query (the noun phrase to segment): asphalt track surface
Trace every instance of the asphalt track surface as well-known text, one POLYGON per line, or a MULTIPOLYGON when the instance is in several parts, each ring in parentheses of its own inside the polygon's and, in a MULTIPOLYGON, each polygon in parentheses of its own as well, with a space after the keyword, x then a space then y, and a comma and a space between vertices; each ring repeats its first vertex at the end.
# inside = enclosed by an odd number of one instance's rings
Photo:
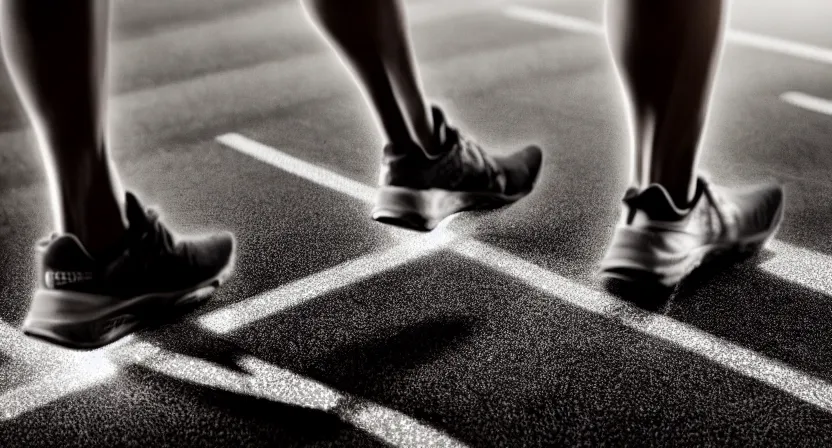
POLYGON ((703 168, 716 183, 736 185, 776 180, 787 190, 786 218, 776 239, 760 257, 699 275, 659 312, 641 311, 601 292, 594 274, 618 215, 628 167, 622 100, 597 27, 603 12, 597 1, 409 1, 416 47, 429 97, 446 108, 450 119, 498 154, 533 141, 545 148, 545 164, 538 190, 515 206, 492 213, 458 216, 430 235, 394 231, 368 218, 382 141, 358 89, 294 2, 257 0, 127 0, 116 3, 113 84, 113 151, 126 186, 160 209, 171 226, 183 233, 223 228, 235 231, 240 243, 239 267, 232 280, 193 316, 92 352, 71 352, 26 338, 18 332, 35 281, 33 244, 51 231, 46 179, 5 77, 0 119, 0 446, 451 446, 642 445, 821 446, 832 443, 832 271, 831 204, 832 75, 832 8, 820 1, 736 1, 702 157, 703 168))

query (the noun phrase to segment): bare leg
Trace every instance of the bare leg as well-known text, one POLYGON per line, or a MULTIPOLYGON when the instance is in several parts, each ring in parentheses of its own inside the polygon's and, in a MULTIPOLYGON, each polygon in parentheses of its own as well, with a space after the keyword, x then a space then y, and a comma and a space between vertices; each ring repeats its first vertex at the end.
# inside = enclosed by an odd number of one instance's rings
POLYGON ((389 141, 395 145, 408 148, 408 143, 415 142, 429 153, 436 152, 432 119, 414 63, 414 59, 401 0, 304 0, 306 9, 346 57, 372 104, 389 141))
POLYGON ((677 206, 686 208, 693 196, 698 148, 709 99, 716 58, 721 40, 723 16, 723 0, 686 1, 648 0, 609 0, 607 4, 607 22, 609 45, 615 59, 630 100, 634 142, 633 179, 635 185, 643 187, 656 182, 666 188, 677 206))
POLYGON ((669 294, 693 271, 721 254, 735 255, 737 250, 756 251, 774 234, 782 217, 784 191, 776 184, 761 185, 737 191, 697 180, 697 157, 723 31, 724 5, 722 0, 687 1, 683 0, 609 0, 608 8, 609 43, 631 102, 629 106, 633 129, 633 186, 623 198, 626 209, 601 262, 601 274, 610 290, 651 309, 665 304, 669 294))
POLYGON ((3 0, 0 27, 0 39, 13 82, 37 137, 39 146, 47 163, 47 171, 50 178, 58 231, 74 234, 92 252, 102 251, 119 241, 125 230, 122 202, 123 196, 107 150, 106 117, 107 84, 106 78, 109 10, 109 2, 100 0, 76 0, 69 2, 50 2, 48 6, 28 0, 3 0))

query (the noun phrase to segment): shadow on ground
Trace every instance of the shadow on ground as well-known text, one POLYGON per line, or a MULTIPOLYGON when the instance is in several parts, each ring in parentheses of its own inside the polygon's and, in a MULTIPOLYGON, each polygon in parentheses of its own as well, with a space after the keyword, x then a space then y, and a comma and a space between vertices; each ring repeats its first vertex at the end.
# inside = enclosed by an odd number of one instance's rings
MULTIPOLYGON (((765 435, 767 441, 825 438, 832 426, 831 416, 778 390, 726 370, 704 359, 595 315, 583 312, 449 253, 441 253, 403 269, 292 308, 231 335, 244 348, 274 364, 343 391, 395 409, 475 446, 495 446, 520 442, 528 446, 588 442, 665 444, 681 440, 696 443, 749 442, 765 435)), ((803 295, 799 302, 823 302, 824 296, 755 272, 752 280, 726 289, 723 279, 733 277, 730 269, 699 288, 715 302, 709 307, 691 305, 684 290, 668 310, 669 315, 778 360, 815 373, 832 371, 828 363, 808 351, 792 350, 794 326, 803 319, 825 319, 828 313, 809 317, 805 306, 796 306, 784 327, 768 314, 746 317, 757 324, 756 338, 739 330, 754 324, 739 325, 735 314, 726 314, 716 305, 720 297, 732 297, 752 312, 763 288, 778 297, 803 295)), ((755 271, 749 264, 735 268, 755 271)))
POLYGON ((342 446, 381 447, 386 445, 372 436, 343 421, 334 414, 206 387, 163 376, 142 367, 132 366, 124 370, 119 381, 67 397, 55 404, 32 412, 0 426, 4 447, 59 446, 218 446, 237 447, 298 446, 342 446))
MULTIPOLYGON (((450 252, 441 252, 394 271, 309 301, 224 336, 213 335, 189 320, 165 326, 140 337, 165 349, 245 374, 238 364, 243 356, 259 358, 275 367, 321 383, 347 397, 378 403, 472 446, 540 445, 588 443, 662 445, 671 443, 712 444, 826 440, 832 432, 832 416, 781 391, 723 369, 708 360, 594 314, 587 313, 450 252)), ((376 444, 375 438, 327 413, 183 382, 139 366, 129 366, 119 380, 73 396, 19 418, 9 430, 31 434, 53 421, 49 434, 80 435, 97 443, 114 443, 113 437, 135 440, 159 439, 188 443, 210 434, 218 442, 243 439, 247 445, 376 444), (310 420, 318 430, 302 430, 310 420)), ((832 366, 823 354, 830 349, 828 297, 769 275, 754 265, 765 255, 739 265, 715 265, 689 282, 666 307, 665 314, 828 381, 832 366)))

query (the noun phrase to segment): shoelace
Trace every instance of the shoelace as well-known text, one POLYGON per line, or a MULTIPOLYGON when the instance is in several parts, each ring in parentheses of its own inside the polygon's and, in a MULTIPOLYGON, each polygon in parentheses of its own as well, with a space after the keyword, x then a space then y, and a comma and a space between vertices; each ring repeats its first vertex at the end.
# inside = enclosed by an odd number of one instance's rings
POLYGON ((703 193, 711 205, 715 213, 720 224, 720 228, 718 235, 722 237, 729 233, 733 233, 736 228, 737 221, 736 217, 739 211, 734 203, 728 201, 721 195, 713 191, 708 182, 701 178, 703 186, 703 193))
POLYGON ((506 186, 506 181, 501 171, 497 169, 493 160, 485 152, 479 144, 453 130, 454 137, 457 139, 460 150, 460 156, 463 168, 472 165, 477 168, 476 171, 481 171, 485 173, 487 177, 489 190, 495 186, 495 181, 501 192, 504 191, 506 186))
MULTIPOLYGON (((175 252, 175 246, 172 235, 168 229, 161 223, 158 212, 151 208, 147 208, 145 213, 146 225, 145 233, 140 237, 147 242, 146 252, 142 258, 142 265, 144 269, 148 269, 151 263, 155 263, 160 259, 164 259, 169 257, 175 252)), ((187 250, 187 244, 183 248, 184 254, 190 262, 192 256, 187 250)))

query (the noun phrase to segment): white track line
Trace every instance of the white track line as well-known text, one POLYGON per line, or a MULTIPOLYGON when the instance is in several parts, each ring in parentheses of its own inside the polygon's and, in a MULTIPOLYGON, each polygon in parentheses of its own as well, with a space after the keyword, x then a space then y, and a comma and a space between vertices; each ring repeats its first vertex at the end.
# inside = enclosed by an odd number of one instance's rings
POLYGON ((239 365, 250 373, 249 386, 253 394, 270 400, 323 410, 336 414, 346 421, 394 446, 405 447, 461 447, 466 445, 399 412, 359 398, 345 395, 324 385, 249 356, 242 358, 239 365))
POLYGON ((470 240, 458 244, 456 249, 458 253, 517 279, 560 300, 588 311, 616 320, 626 326, 649 336, 664 340, 707 359, 723 367, 759 381, 832 413, 832 385, 795 369, 783 363, 766 357, 746 348, 729 342, 696 328, 665 316, 644 311, 604 293, 570 281, 563 277, 506 252, 483 243, 470 240))
MULTIPOLYGON (((826 64, 832 64, 832 49, 812 45, 764 35, 736 30, 729 30, 726 34, 726 40, 731 43, 757 49, 804 59, 826 64)), ((503 14, 514 19, 568 31, 598 35, 604 35, 604 27, 596 22, 577 17, 559 14, 541 9, 514 5, 503 8, 503 14)))
POLYGON ((785 102, 798 107, 815 112, 827 115, 832 115, 832 101, 799 92, 786 92, 779 97, 785 102))
POLYGON ((67 396, 84 390, 111 379, 116 374, 117 370, 113 364, 107 360, 100 360, 100 362, 87 364, 73 363, 62 365, 54 369, 48 376, 20 386, 5 392, 0 396, 0 421, 7 419, 12 419, 32 410, 43 406, 67 396))
POLYGON ((268 164, 279 167, 285 171, 364 202, 373 202, 375 195, 375 189, 366 185, 291 156, 236 133, 230 133, 218 136, 216 140, 225 145, 268 164))
MULTIPOLYGON (((504 251, 474 240, 459 238, 450 243, 448 248, 491 269, 504 273, 569 304, 617 321, 626 326, 642 333, 671 343, 683 349, 703 357, 723 367, 771 386, 832 413, 832 385, 780 362, 733 343, 721 339, 699 329, 664 316, 641 310, 608 294, 571 281, 559 275, 504 251)), ((832 286, 828 282, 828 272, 832 272, 832 258, 776 241, 768 247, 776 256, 763 267, 789 281, 795 281, 827 294, 832 294, 832 286), (803 275, 808 269, 817 269, 816 275, 803 275), (782 256, 782 261, 773 261, 782 256)), ((271 161, 283 160, 279 157, 268 157, 271 161)), ((266 145, 260 145, 272 151, 280 152, 266 145)))
POLYGON ((576 17, 552 13, 547 11, 538 9, 521 6, 508 6, 503 9, 504 15, 514 19, 528 22, 559 29, 581 33, 593 34, 604 35, 604 27, 592 21, 576 17))
POLYGON ((37 363, 39 368, 48 372, 45 376, 3 392, 0 396, 0 420, 12 419, 32 410, 43 406, 74 393, 79 392, 112 379, 118 372, 118 365, 128 362, 140 362, 156 352, 140 352, 130 346, 134 340, 131 335, 104 349, 82 352, 61 349, 27 337, 18 331, 13 335, 8 335, 7 343, 12 343, 22 347, 29 346, 36 350, 39 346, 47 346, 55 356, 51 360, 38 356, 25 360, 31 364, 37 363))
MULTIPOLYGON (((291 283, 215 311, 199 318, 199 323, 205 328, 218 333, 227 333, 309 300, 362 281, 425 256, 447 245, 455 236, 451 233, 440 230, 425 234, 392 229, 399 237, 400 244, 386 250, 365 255, 311 275, 291 283)), ((217 137, 216 140, 226 146, 299 177, 326 187, 366 203, 372 203, 376 197, 374 188, 296 158, 256 141, 235 133, 229 133, 217 137)))
POLYGON ((245 356, 238 363, 247 373, 237 372, 206 361, 178 354, 171 354, 145 366, 159 373, 189 382, 236 393, 327 412, 337 415, 343 420, 394 446, 401 447, 461 447, 465 445, 449 436, 397 411, 359 398, 348 396, 321 383, 265 362, 253 356, 245 356))
MULTIPOLYGON (((394 446, 403 447, 464 447, 462 443, 406 415, 378 404, 346 396, 321 384, 289 371, 271 365, 253 356, 242 357, 239 364, 251 374, 242 374, 204 360, 166 351, 156 346, 127 337, 121 342, 102 349, 89 352, 76 352, 58 349, 50 345, 24 337, 20 332, 0 321, 0 334, 6 342, 5 354, 29 364, 41 363, 51 357, 62 361, 45 376, 0 394, 0 420, 9 420, 63 398, 110 380, 118 373, 118 366, 138 364, 162 374, 188 382, 222 390, 335 413, 344 420, 394 446)), ((392 232, 400 242, 391 249, 361 257, 203 316, 198 321, 208 329, 220 333, 229 332, 298 304, 402 265, 447 246, 454 239, 454 234, 440 230, 426 234, 404 231, 392 232)), ((283 153, 237 134, 227 134, 216 138, 222 143, 259 160, 311 181, 365 202, 373 202, 375 189, 283 153)))
POLYGON ((197 320, 205 328, 218 333, 228 333, 302 303, 391 270, 434 252, 449 242, 451 233, 447 233, 449 238, 445 240, 417 238, 409 242, 399 244, 387 250, 373 253, 348 261, 277 288, 207 314, 197 320))
MULTIPOLYGON (((383 261, 360 258, 331 269, 326 284, 316 285, 320 279, 313 276, 244 301, 228 314, 218 311, 204 316, 203 325, 220 332, 230 331, 299 303, 372 275, 373 271, 362 264, 375 265, 380 271, 400 265, 438 248, 447 246, 462 255, 493 269, 500 271, 567 303, 618 321, 627 326, 650 336, 665 340, 736 372, 758 380, 826 410, 832 411, 832 386, 781 363, 664 316, 643 312, 609 295, 576 283, 504 251, 473 240, 456 242, 454 234, 448 231, 440 231, 406 241, 376 257, 388 260, 383 261), (343 280, 337 281, 337 270, 343 274, 343 280)), ((261 372, 244 381, 237 374, 205 361, 167 352, 153 345, 129 340, 98 351, 66 355, 70 360, 62 371, 0 394, 0 419, 12 418, 112 378, 121 364, 141 364, 160 372, 197 384, 315 408, 331 402, 330 398, 338 393, 291 372, 279 369, 253 357, 245 357, 240 363, 248 370, 261 372), (315 390, 314 398, 302 396, 305 389, 315 390)), ((351 406, 352 412, 338 411, 342 418, 397 446, 462 446, 459 442, 407 416, 372 403, 363 402, 351 406)), ((244 152, 277 167, 367 202, 373 199, 373 189, 292 157, 236 134, 226 134, 221 141, 233 148, 242 143, 250 150, 244 152)), ((832 292, 825 273, 832 272, 830 257, 775 241, 770 247, 777 255, 762 266, 777 275, 827 294, 832 292)), ((14 346, 13 355, 22 355, 29 346, 39 352, 38 359, 55 351, 45 344, 24 337, 0 322, 0 333, 14 346)))
POLYGON ((361 401, 351 407, 352 411, 343 417, 346 421, 394 446, 401 446, 425 448, 450 448, 466 446, 461 442, 456 440, 397 411, 368 402, 361 401))
POLYGON ((761 269, 784 280, 827 295, 832 294, 832 257, 819 253, 790 245, 781 241, 775 240, 768 245, 768 249, 777 255, 758 265, 761 269))
POLYGON ((825 48, 784 39, 735 30, 730 30, 727 34, 726 38, 732 43, 762 50, 781 54, 813 61, 826 64, 832 64, 832 50, 825 48))
POLYGON ((51 375, 5 392, 0 397, 0 421, 13 419, 25 413, 110 380, 116 376, 119 366, 138 364, 160 374, 186 382, 240 395, 246 395, 272 401, 331 413, 395 447, 465 447, 463 443, 402 413, 369 401, 345 395, 323 384, 249 355, 243 356, 237 363, 245 372, 235 371, 205 360, 167 351, 149 343, 130 339, 126 343, 90 352, 72 352, 78 361, 53 370, 51 375))
MULTIPOLYGON (((229 133, 216 137, 217 141, 238 151, 270 165, 278 167, 282 170, 369 204, 373 203, 376 193, 374 188, 341 175, 302 160, 285 153, 274 150, 270 147, 236 133, 229 133)), ((421 233, 398 228, 388 230, 394 238, 404 242, 421 233)))
POLYGON ((0 346, 0 352, 17 361, 21 361, 29 363, 36 362, 42 362, 51 358, 60 357, 62 351, 51 345, 46 343, 31 339, 22 339, 20 330, 11 326, 0 320, 0 341, 4 341, 0 346))
MULTIPOLYGON (((343 398, 339 393, 311 380, 268 364, 254 357, 245 357, 240 363, 254 374, 245 379, 238 374, 201 360, 167 352, 146 343, 128 341, 123 345, 87 354, 64 355, 36 341, 31 341, 7 325, 0 323, 0 333, 7 342, 3 352, 27 363, 55 354, 68 360, 64 370, 0 394, 0 419, 9 419, 112 378, 121 364, 140 363, 152 369, 190 382, 310 407, 332 409, 334 400, 343 398)), ((781 363, 664 316, 646 313, 605 294, 578 284, 510 254, 482 243, 467 240, 455 248, 458 253, 522 281, 572 305, 619 321, 630 328, 677 345, 734 371, 763 382, 828 411, 832 409, 832 386, 781 363)), ((462 446, 459 442, 398 412, 370 403, 362 403, 350 398, 350 412, 338 411, 342 418, 397 446, 462 446)), ((375 189, 234 134, 227 134, 218 138, 223 143, 260 160, 365 202, 371 202, 375 189)), ((832 271, 829 257, 775 241, 771 247, 777 255, 762 266, 779 276, 826 294, 832 293, 832 287, 826 275, 832 271)), ((299 288, 310 283, 301 281, 251 299, 229 314, 217 313, 205 316, 204 324, 219 331, 229 331, 304 300, 289 298, 293 291, 308 299, 316 293, 303 293, 299 288), (265 311, 259 308, 271 299, 278 304, 265 311), (251 318, 238 319, 244 310, 254 312, 251 318), (229 325, 220 325, 222 315, 230 319, 229 325)), ((735 43, 832 65, 832 50, 740 31, 730 31, 727 38, 735 43)), ((582 33, 603 34, 603 27, 590 21, 517 6, 504 9, 505 14, 512 18, 582 33)), ((783 97, 786 102, 827 114, 826 101, 791 91, 783 97)), ((405 244, 386 252, 389 258, 404 254, 399 266, 423 252, 405 244)), ((371 269, 354 262, 341 265, 342 271, 363 279, 372 274, 371 269)), ((346 284, 334 282, 316 290, 319 294, 346 284)), ((375 264, 380 270, 396 265, 391 262, 375 264)), ((451 239, 443 239, 440 243, 429 247, 425 252, 448 243, 451 239)))

